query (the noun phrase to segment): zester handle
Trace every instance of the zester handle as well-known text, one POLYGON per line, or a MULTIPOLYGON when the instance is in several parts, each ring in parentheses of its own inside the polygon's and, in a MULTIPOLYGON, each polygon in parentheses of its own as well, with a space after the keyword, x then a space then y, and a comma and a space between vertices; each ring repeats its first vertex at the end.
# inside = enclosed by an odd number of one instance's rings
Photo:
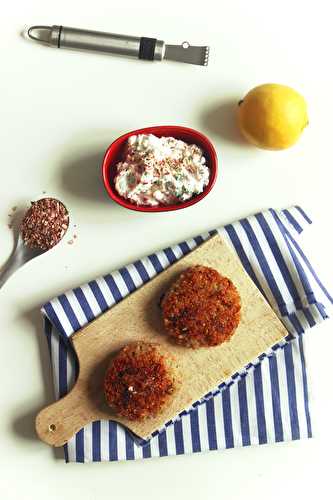
POLYGON ((60 48, 66 48, 92 51, 116 54, 135 57, 148 60, 162 60, 164 56, 165 48, 164 42, 156 39, 144 37, 138 37, 80 29, 62 26, 52 26, 51 40, 51 44, 60 48))

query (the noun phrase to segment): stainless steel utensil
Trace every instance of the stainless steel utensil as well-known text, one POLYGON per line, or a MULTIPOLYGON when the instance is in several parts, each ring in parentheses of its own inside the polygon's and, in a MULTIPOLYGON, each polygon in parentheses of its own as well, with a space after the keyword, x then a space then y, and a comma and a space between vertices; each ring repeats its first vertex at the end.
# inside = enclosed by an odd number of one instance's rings
POLYGON ((168 45, 163 41, 154 38, 129 36, 97 31, 85 30, 62 26, 53 25, 55 26, 33 26, 28 29, 28 35, 31 39, 42 42, 54 47, 85 50, 137 57, 137 58, 151 61, 156 60, 160 61, 164 59, 205 66, 208 64, 209 52, 209 46, 191 46, 188 42, 184 42, 180 45, 168 45))
POLYGON ((15 249, 12 254, 8 261, 4 267, 0 272, 0 290, 2 287, 14 272, 21 267, 26 263, 32 259, 44 253, 46 250, 36 249, 31 249, 25 245, 22 238, 19 233, 15 249))

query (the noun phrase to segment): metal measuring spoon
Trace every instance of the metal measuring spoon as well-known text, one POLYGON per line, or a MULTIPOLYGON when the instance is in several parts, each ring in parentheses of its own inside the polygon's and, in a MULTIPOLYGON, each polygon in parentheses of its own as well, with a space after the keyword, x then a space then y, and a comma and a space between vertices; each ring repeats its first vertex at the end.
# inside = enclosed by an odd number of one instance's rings
POLYGON ((52 248, 61 241, 67 230, 69 225, 69 216, 66 207, 58 200, 54 198, 43 198, 32 203, 21 223, 20 230, 14 251, 6 264, 0 273, 0 289, 12 274, 30 260, 44 253, 52 248))

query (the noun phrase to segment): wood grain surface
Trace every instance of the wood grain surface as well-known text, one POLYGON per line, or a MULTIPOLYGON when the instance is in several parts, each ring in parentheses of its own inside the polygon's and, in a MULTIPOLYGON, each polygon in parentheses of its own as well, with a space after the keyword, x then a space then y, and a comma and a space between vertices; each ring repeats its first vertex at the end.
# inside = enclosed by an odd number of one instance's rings
POLYGON ((287 335, 287 331, 246 273, 233 249, 217 234, 204 243, 89 324, 73 335, 72 341, 78 357, 80 367, 78 380, 69 394, 40 412, 36 420, 37 433, 42 440, 54 446, 61 446, 86 424, 92 421, 103 419, 118 421, 142 438, 146 438, 195 402, 280 340, 287 335), (165 333, 162 322, 159 300, 174 280, 187 268, 199 264, 212 267, 232 280, 239 292, 241 299, 241 321, 235 333, 230 340, 216 347, 202 348, 195 350, 175 345, 165 333), (140 421, 130 421, 125 418, 116 416, 106 405, 103 392, 103 380, 106 369, 114 355, 127 343, 139 340, 159 342, 175 358, 175 367, 181 382, 169 403, 158 416, 140 421))

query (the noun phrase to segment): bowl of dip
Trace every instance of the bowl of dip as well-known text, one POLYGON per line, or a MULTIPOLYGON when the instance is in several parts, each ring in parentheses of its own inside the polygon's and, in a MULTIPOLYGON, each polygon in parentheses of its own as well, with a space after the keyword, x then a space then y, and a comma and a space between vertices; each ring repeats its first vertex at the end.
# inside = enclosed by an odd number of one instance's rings
POLYGON ((158 212, 178 210, 194 205, 204 198, 211 190, 215 183, 217 175, 217 155, 214 147, 210 140, 203 134, 193 129, 180 126, 154 126, 128 132, 117 139, 108 147, 103 160, 102 169, 103 180, 106 190, 111 198, 120 205, 131 210, 146 212, 158 212))

